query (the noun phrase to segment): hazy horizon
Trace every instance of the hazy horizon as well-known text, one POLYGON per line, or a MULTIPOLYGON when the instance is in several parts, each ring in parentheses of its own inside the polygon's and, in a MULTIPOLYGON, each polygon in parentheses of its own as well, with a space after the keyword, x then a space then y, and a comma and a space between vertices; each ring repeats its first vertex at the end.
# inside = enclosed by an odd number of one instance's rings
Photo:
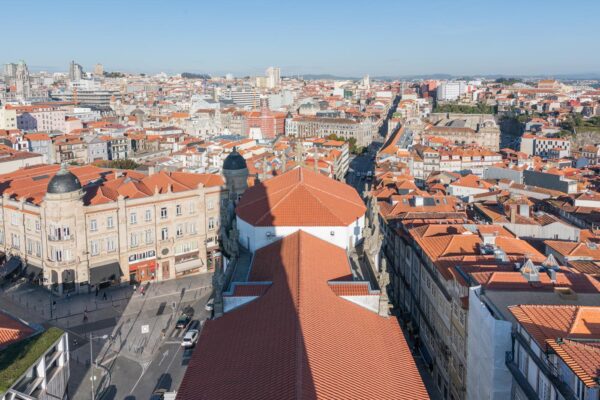
POLYGON ((262 74, 269 65, 280 66, 283 75, 329 74, 339 76, 358 77, 368 74, 372 76, 400 76, 446 74, 457 76, 481 76, 490 75, 523 76, 600 75, 600 54, 589 47, 600 34, 600 26, 594 19, 600 12, 600 3, 586 0, 575 1, 567 7, 557 1, 505 2, 496 4, 465 0, 451 3, 435 0, 420 4, 383 1, 368 3, 353 1, 322 3, 312 0, 301 3, 266 1, 255 3, 236 1, 203 4, 181 0, 168 2, 135 0, 124 2, 114 0, 81 2, 70 0, 48 2, 25 0, 4 4, 5 31, 13 33, 12 40, 5 40, 0 56, 1 64, 25 59, 32 71, 67 72, 69 61, 74 60, 91 72, 95 63, 102 63, 107 71, 154 74, 160 72, 172 74, 186 72, 241 76, 262 74))

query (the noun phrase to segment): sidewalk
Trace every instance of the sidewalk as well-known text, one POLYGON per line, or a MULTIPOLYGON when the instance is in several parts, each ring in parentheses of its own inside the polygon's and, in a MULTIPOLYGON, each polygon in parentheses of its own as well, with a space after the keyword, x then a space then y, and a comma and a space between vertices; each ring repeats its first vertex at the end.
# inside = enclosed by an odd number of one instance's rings
MULTIPOLYGON (((128 370, 142 370, 155 357, 155 353, 164 340, 163 331, 168 338, 174 328, 174 319, 180 315, 184 308, 188 307, 211 290, 212 274, 206 273, 151 284, 145 295, 133 291, 133 287, 128 285, 101 290, 97 297, 95 292, 88 294, 79 294, 61 298, 54 296, 43 288, 26 284, 0 291, 0 307, 12 314, 26 321, 46 325, 55 325, 69 332, 69 345, 71 364, 71 378, 69 382, 69 392, 82 398, 88 398, 91 391, 91 367, 89 340, 90 334, 94 337, 92 345, 92 358, 109 370, 118 359, 121 364, 126 363, 121 356, 129 360, 128 370), (55 302, 52 312, 52 319, 50 319, 50 307, 55 302), (84 314, 87 318, 84 322, 84 314)), ((95 384, 99 384, 104 373, 97 369, 95 384)))

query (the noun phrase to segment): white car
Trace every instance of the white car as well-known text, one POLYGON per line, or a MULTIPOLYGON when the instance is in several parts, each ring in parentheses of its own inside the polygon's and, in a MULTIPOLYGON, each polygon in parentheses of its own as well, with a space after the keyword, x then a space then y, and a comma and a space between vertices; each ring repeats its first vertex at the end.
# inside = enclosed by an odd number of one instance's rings
POLYGON ((185 334, 182 341, 181 346, 187 348, 192 347, 197 343, 199 335, 199 331, 196 329, 189 329, 185 334))
POLYGON ((207 302, 205 305, 205 310, 208 311, 213 311, 214 305, 214 299, 212 296, 207 302))

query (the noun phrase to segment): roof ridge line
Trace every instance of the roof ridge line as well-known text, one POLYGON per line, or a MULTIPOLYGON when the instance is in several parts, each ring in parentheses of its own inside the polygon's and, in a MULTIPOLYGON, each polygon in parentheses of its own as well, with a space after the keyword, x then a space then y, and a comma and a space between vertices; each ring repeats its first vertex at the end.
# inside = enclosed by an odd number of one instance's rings
POLYGON ((312 189, 317 190, 321 192, 341 200, 347 203, 349 203, 358 206, 357 204, 351 201, 346 198, 321 189, 315 186, 306 183, 305 186, 309 186, 312 189))
POLYGON ((340 220, 336 214, 336 212, 332 211, 332 209, 322 202, 319 197, 312 194, 310 190, 307 190, 305 187, 306 192, 313 198, 321 205, 327 210, 328 210, 333 217, 343 226, 343 221, 340 220))
MULTIPOLYGON (((278 200, 276 204, 270 205, 269 210, 262 215, 256 222, 257 224, 265 218, 268 214, 272 214, 272 212, 279 204, 290 196, 300 185, 296 184, 297 185, 290 185, 294 187, 286 193, 282 198, 278 200)), ((262 198, 263 199, 267 198, 266 197, 266 196, 262 198)), ((281 190, 277 192, 280 192, 284 189, 281 190)))
POLYGON ((302 398, 303 374, 303 340, 300 319, 300 281, 301 249, 301 243, 302 229, 298 230, 297 244, 298 248, 297 257, 297 277, 296 294, 297 298, 296 313, 297 313, 296 320, 296 327, 295 331, 296 339, 295 347, 296 353, 296 362, 297 366, 296 371, 296 389, 295 387, 296 398, 300 399, 302 398))

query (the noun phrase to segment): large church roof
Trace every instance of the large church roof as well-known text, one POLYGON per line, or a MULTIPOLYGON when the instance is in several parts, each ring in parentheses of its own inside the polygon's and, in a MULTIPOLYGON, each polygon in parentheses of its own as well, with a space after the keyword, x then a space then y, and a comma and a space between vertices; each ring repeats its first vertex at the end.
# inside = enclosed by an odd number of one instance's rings
POLYGON ((252 264, 249 282, 269 282, 253 301, 227 313, 218 319, 206 322, 178 393, 179 400, 212 399, 273 399, 282 400, 319 399, 420 399, 429 398, 396 318, 386 318, 338 296, 329 282, 351 279, 351 269, 344 250, 303 231, 299 231, 257 251, 252 264))
POLYGON ((306 168, 299 167, 250 188, 244 193, 236 210, 238 216, 246 222, 254 226, 348 226, 358 218, 364 215, 366 208, 362 200, 354 188, 306 168))

